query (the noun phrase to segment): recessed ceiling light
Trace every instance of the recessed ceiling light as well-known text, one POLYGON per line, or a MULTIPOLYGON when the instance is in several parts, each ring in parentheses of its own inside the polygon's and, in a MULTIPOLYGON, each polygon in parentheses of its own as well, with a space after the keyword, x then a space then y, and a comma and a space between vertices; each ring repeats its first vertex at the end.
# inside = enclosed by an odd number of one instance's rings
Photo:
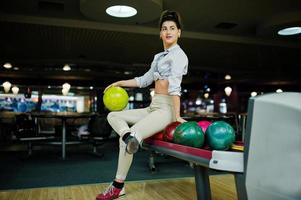
POLYGON ((129 71, 124 71, 125 76, 126 75, 129 75, 133 73, 129 71))
POLYGON ((227 80, 231 80, 231 76, 228 74, 226 75, 225 75, 224 79, 227 80))
POLYGON ((71 69, 71 67, 67 64, 65 64, 63 68, 64 71, 70 71, 71 69))
POLYGON ((300 34, 301 32, 301 27, 288 27, 290 28, 285 28, 278 31, 278 34, 281 35, 285 36, 288 35, 293 35, 300 34))
POLYGON ((6 63, 2 66, 7 69, 13 68, 12 67, 12 65, 10 63, 6 63))
POLYGON ((117 6, 112 6, 106 9, 106 13, 111 16, 115 17, 124 18, 131 17, 137 14, 137 10, 134 8, 129 6, 121 5, 115 5, 117 6))

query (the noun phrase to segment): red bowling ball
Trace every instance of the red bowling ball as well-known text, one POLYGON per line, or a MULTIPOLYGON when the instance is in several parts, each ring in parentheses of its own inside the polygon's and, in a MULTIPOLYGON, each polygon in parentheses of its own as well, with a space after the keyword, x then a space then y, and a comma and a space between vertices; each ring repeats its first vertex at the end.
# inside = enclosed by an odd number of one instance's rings
POLYGON ((160 132, 159 132, 155 134, 152 136, 151 135, 151 139, 158 140, 163 140, 163 131, 162 131, 160 132))
POLYGON ((169 142, 173 142, 173 138, 174 132, 177 126, 181 124, 180 122, 173 122, 169 124, 168 124, 164 130, 163 139, 165 141, 169 142))
POLYGON ((205 133, 208 127, 212 122, 204 120, 202 120, 198 122, 198 124, 202 129, 204 133, 205 133))

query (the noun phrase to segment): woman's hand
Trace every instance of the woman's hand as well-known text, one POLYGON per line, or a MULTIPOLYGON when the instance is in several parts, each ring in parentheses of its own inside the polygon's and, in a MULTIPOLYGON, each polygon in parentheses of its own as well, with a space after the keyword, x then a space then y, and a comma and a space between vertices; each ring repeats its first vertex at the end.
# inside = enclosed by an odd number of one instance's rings
POLYGON ((117 82, 115 82, 106 87, 103 93, 104 93, 111 87, 115 87, 120 86, 119 81, 117 82))
POLYGON ((188 122, 181 117, 178 117, 177 116, 176 121, 181 123, 188 122))

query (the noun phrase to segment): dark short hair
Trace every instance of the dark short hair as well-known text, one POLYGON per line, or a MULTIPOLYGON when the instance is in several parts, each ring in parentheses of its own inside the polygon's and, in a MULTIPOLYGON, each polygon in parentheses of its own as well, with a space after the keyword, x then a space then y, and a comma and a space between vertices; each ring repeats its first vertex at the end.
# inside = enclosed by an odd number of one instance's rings
POLYGON ((181 18, 178 12, 174 11, 166 10, 164 11, 163 11, 160 17, 159 24, 159 29, 161 29, 162 25, 165 21, 171 21, 175 22, 178 29, 181 29, 182 25, 181 20, 181 18))

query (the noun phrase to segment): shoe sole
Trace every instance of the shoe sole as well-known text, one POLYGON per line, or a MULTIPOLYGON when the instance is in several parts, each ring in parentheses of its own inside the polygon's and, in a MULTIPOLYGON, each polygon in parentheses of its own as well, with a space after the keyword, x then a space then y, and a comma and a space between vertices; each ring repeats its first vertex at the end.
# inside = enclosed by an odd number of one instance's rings
MULTIPOLYGON (((125 194, 121 194, 119 197, 115 198, 111 198, 110 200, 118 199, 122 199, 125 198, 125 194)), ((97 197, 96 200, 99 200, 97 197)))
POLYGON ((139 148, 139 144, 138 140, 134 137, 133 137, 129 139, 127 145, 126 149, 129 154, 133 154, 137 152, 139 148))

